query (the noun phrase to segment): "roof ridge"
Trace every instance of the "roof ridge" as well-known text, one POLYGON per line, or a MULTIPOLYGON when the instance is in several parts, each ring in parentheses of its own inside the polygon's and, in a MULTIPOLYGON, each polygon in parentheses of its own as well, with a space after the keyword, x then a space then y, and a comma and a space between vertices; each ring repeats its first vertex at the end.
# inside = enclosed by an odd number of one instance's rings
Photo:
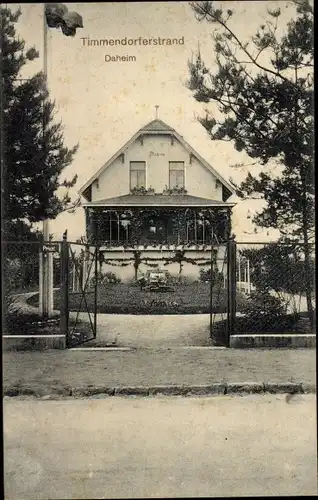
POLYGON ((174 129, 167 124, 162 120, 157 118, 157 119, 152 120, 140 129, 140 131, 145 130, 169 131, 175 131, 175 129, 174 129))

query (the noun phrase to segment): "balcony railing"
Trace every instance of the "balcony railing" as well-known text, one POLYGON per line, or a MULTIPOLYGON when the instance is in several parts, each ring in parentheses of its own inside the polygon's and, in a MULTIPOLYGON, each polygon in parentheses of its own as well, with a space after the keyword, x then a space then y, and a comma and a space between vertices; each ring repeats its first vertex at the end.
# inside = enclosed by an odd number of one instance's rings
POLYGON ((107 240, 95 240, 91 238, 89 243, 96 244, 102 248, 109 249, 121 249, 126 250, 130 249, 134 250, 139 249, 158 250, 172 250, 177 248, 198 249, 204 250, 212 247, 210 245, 221 244, 223 240, 215 239, 211 244, 211 241, 193 240, 189 240, 181 241, 176 239, 168 241, 153 240, 149 241, 141 241, 137 242, 126 240, 115 240, 111 241, 107 240))

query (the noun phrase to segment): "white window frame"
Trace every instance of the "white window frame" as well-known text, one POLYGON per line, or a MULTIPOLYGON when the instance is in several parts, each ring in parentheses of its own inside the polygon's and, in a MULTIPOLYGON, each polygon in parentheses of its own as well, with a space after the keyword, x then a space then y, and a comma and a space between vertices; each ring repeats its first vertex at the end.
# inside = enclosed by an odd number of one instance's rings
POLYGON ((171 171, 182 171, 183 173, 183 186, 178 186, 179 187, 185 189, 186 182, 185 167, 185 162, 183 161, 169 161, 169 174, 168 172, 169 178, 169 189, 172 189, 177 186, 175 186, 173 187, 171 186, 171 182, 170 175, 171 171), (183 164, 183 169, 175 169, 171 168, 171 165, 176 163, 179 164, 183 164))
POLYGON ((128 172, 129 178, 129 190, 130 190, 134 189, 135 185, 134 187, 131 185, 131 164, 134 163, 143 163, 145 166, 144 173, 145 171, 145 189, 147 189, 147 162, 142 160, 133 160, 129 162, 129 174, 128 172))

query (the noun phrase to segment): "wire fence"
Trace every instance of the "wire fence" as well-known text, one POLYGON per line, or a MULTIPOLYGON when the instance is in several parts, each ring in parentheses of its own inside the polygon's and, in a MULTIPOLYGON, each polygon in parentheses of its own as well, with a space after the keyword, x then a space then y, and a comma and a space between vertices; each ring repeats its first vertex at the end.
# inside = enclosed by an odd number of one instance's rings
POLYGON ((34 291, 38 291, 39 287, 39 260, 40 242, 30 242, 20 241, 18 242, 2 242, 3 268, 3 285, 5 293, 5 297, 8 295, 34 291))
MULTIPOLYGON (((247 243, 237 242, 234 260, 235 273, 234 288, 236 302, 234 322, 231 329, 232 334, 259 333, 284 333, 295 332, 306 333, 315 331, 316 294, 315 289, 315 245, 272 243, 247 243)), ((197 285, 177 285, 166 299, 167 304, 173 303, 173 311, 179 313, 176 308, 180 301, 180 313, 188 313, 187 308, 193 312, 213 312, 212 325, 213 335, 222 324, 226 330, 229 296, 228 257, 222 246, 218 250, 211 265, 208 254, 204 259, 200 257, 195 264, 187 264, 197 271, 197 285)), ((40 291, 40 259, 41 241, 2 242, 2 254, 3 258, 2 281, 4 316, 16 320, 17 315, 27 311, 27 304, 33 304, 34 308, 39 307, 37 295, 40 291), (19 301, 19 312, 16 307, 16 298, 22 294, 25 298, 19 301), (35 298, 28 300, 33 293, 35 298)), ((69 259, 68 282, 70 301, 76 311, 82 309, 86 314, 95 307, 95 284, 98 278, 97 271, 102 269, 100 262, 96 263, 84 245, 70 243, 71 258, 69 259), (84 289, 87 296, 82 297, 84 289)), ((112 295, 108 289, 103 302, 101 295, 103 286, 98 287, 99 312, 112 312, 111 307, 113 298, 112 293, 116 297, 115 312, 124 304, 127 311, 132 312, 132 299, 127 295, 130 289, 122 284, 117 286, 110 284, 112 295)), ((60 304, 61 261, 59 251, 55 251, 51 256, 53 263, 52 285, 56 290, 54 294, 54 309, 59 312, 60 304)), ((143 295, 134 289, 134 305, 140 295, 143 300, 143 295)), ((59 241, 55 242, 55 247, 59 250, 59 241)))
MULTIPOLYGON (((3 320, 2 325, 4 334, 16 334, 25 332, 29 329, 33 330, 33 326, 41 320, 42 316, 39 302, 40 298, 41 282, 43 278, 43 271, 41 267, 41 254, 44 249, 45 258, 50 259, 50 272, 49 276, 50 286, 53 290, 52 318, 58 319, 60 312, 61 259, 61 242, 49 242, 43 245, 41 241, 2 241, 2 285, 3 307, 3 320)), ((85 250, 86 246, 69 243, 69 253, 75 257, 69 259, 68 279, 70 298, 74 301, 73 295, 80 303, 84 302, 83 296, 83 290, 87 293, 94 289, 94 274, 91 269, 91 258, 85 250)))
POLYGON ((315 271, 315 245, 273 243, 236 243, 236 293, 245 296, 245 304, 236 316, 234 333, 286 333, 294 331, 301 331, 305 333, 312 329, 314 312, 316 308, 315 285, 314 281, 315 271))
POLYGON ((15 241, 13 242, 2 242, 2 293, 3 299, 2 304, 3 312, 2 329, 3 333, 9 333, 13 334, 20 333, 24 330, 26 316, 31 317, 28 300, 32 292, 39 292, 39 275, 40 264, 39 259, 40 245, 40 241, 15 241))

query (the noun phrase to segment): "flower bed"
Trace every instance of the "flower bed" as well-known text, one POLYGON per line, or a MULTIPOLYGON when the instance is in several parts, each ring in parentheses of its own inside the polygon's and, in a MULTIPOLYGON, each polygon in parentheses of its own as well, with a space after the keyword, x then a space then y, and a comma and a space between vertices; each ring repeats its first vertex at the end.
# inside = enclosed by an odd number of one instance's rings
POLYGON ((38 314, 32 313, 17 313, 13 314, 7 314, 4 319, 3 334, 12 335, 20 335, 24 334, 29 335, 41 334, 45 335, 52 334, 60 334, 59 325, 59 318, 55 318, 44 320, 38 314))
MULTIPOLYGON (((210 311, 210 287, 209 283, 196 283, 176 285, 173 291, 160 292, 150 291, 142 291, 138 287, 124 283, 113 284, 109 284, 98 287, 97 300, 97 309, 98 313, 112 314, 208 314, 210 311)), ((212 300, 212 311, 215 313, 225 312, 227 305, 227 290, 214 290, 212 300)), ((70 293, 69 301, 70 311, 86 311, 85 302, 80 300, 82 295, 70 293)), ((87 293, 86 298, 89 310, 93 312, 94 302, 94 293, 87 293)), ((245 302, 244 296, 238 293, 237 302, 238 311, 245 302)), ((57 291, 54 296, 55 308, 58 308, 59 300, 59 292, 57 291)), ((28 302, 36 305, 38 298, 32 297, 28 302)))

